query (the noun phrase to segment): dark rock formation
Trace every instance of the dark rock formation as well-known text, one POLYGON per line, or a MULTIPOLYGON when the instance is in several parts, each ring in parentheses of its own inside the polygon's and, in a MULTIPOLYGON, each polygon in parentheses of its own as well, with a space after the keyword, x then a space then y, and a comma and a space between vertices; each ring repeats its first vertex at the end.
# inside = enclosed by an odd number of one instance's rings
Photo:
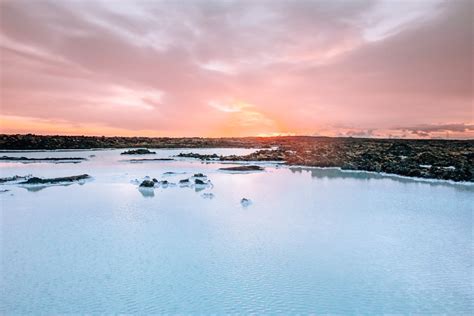
POLYGON ((147 149, 137 149, 133 150, 129 150, 121 153, 121 155, 141 155, 152 154, 156 154, 156 152, 151 151, 147 149))
POLYGON ((78 162, 82 161, 87 160, 86 158, 78 157, 73 157, 53 158, 36 158, 18 157, 2 156, 1 158, 0 156, 0 161, 24 162, 73 162, 78 162))
POLYGON ((32 177, 25 181, 20 183, 21 184, 47 184, 66 183, 73 182, 87 179, 91 178, 90 176, 86 174, 81 174, 83 175, 65 177, 53 178, 44 178, 32 177))
POLYGON ((275 149, 273 150, 259 150, 253 153, 247 155, 241 156, 231 155, 222 157, 220 160, 225 161, 285 161, 285 150, 279 149, 275 149))
POLYGON ((254 165, 244 165, 242 166, 237 166, 231 167, 219 168, 219 170, 226 171, 237 171, 241 172, 250 171, 263 171, 264 169, 263 167, 254 165))
POLYGON ((402 141, 394 141, 394 143, 388 148, 387 152, 394 155, 399 155, 406 156, 410 155, 412 151, 412 147, 406 143, 402 141))
POLYGON ((20 176, 16 175, 11 177, 0 178, 0 183, 12 182, 14 181, 25 180, 29 178, 29 176, 20 176))
POLYGON ((187 158, 191 158, 198 159, 206 161, 207 160, 230 161, 284 161, 284 151, 277 149, 275 150, 259 150, 253 153, 246 155, 242 156, 234 155, 224 156, 220 156, 216 154, 209 154, 187 153, 180 153, 175 157, 187 158))
POLYGON ((121 160, 123 161, 133 163, 150 162, 170 161, 171 161, 175 160, 171 158, 157 158, 155 159, 137 159, 121 160))
POLYGON ((242 198, 240 202, 243 207, 247 207, 252 204, 252 201, 251 200, 246 198, 242 198))
POLYGON ((140 187, 149 188, 153 188, 155 186, 155 182, 151 180, 144 180, 140 185, 140 187))
POLYGON ((69 136, 47 136, 28 134, 23 135, 19 134, 9 135, 3 133, 0 137, 0 149, 17 150, 82 149, 105 148, 253 148, 273 146, 277 145, 274 138, 269 138, 247 137, 245 138, 203 138, 199 137, 187 138, 177 138, 163 137, 159 138, 145 137, 125 137, 69 136))
POLYGON ((194 153, 190 152, 192 153, 180 153, 175 157, 186 158, 192 158, 204 160, 218 160, 223 156, 220 156, 216 154, 202 154, 194 153))
POLYGON ((195 179, 195 184, 198 185, 203 185, 207 184, 207 183, 200 179, 195 179))

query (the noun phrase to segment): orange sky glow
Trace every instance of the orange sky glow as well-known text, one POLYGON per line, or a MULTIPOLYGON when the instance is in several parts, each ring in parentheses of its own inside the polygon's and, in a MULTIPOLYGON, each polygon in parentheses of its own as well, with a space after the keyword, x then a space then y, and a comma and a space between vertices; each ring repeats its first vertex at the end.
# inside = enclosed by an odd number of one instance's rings
POLYGON ((473 2, 468 0, 390 1, 212 1, 49 1, 5 0, 0 2, 0 133, 126 136, 209 137, 244 136, 309 135, 368 137, 432 138, 474 138, 473 93, 473 2))

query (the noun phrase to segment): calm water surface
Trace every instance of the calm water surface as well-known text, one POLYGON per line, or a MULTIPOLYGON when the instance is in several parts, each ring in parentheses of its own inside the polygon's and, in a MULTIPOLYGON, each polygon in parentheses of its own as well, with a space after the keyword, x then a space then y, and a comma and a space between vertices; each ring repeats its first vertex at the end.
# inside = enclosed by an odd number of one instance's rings
MULTIPOLYGON (((0 194, 1 233, 1 291, 0 312, 6 314, 29 313, 310 313, 368 314, 393 313, 430 313, 473 314, 473 220, 474 186, 449 184, 445 182, 423 182, 379 175, 331 170, 280 167, 268 165, 265 172, 245 174, 231 174, 218 171, 222 164, 185 160, 165 162, 129 163, 121 160, 146 156, 120 156, 121 150, 9 153, 8 156, 48 157, 87 157, 88 161, 77 164, 37 163, 33 164, 1 163, 1 177, 30 174, 42 177, 68 176, 87 173, 95 178, 85 183, 41 188, 1 185, 0 190, 11 190, 0 194), (206 173, 214 186, 201 191, 191 187, 171 187, 140 192, 132 180, 149 176, 176 182, 196 172, 206 173), (251 199, 253 203, 245 208, 239 204, 242 197, 251 199), (184 173, 174 176, 163 176, 168 171, 184 173), (214 199, 203 198, 203 193, 214 193, 214 199)), ((244 154, 253 151, 248 149, 157 150, 157 154, 145 158, 168 157, 184 151, 227 154, 244 154)))

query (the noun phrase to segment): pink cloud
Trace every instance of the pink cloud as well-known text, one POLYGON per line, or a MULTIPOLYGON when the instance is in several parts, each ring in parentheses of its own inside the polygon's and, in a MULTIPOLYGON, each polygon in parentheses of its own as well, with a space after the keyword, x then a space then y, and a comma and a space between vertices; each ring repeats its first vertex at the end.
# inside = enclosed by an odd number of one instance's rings
MULTIPOLYGON (((394 130, 403 133, 403 129, 421 125, 472 124, 472 19, 469 1, 428 1, 412 7, 406 4, 365 1, 340 2, 317 1, 280 2, 268 1, 246 2, 239 1, 155 2, 144 1, 58 2, 20 0, 0 2, 1 26, 1 115, 10 122, 20 122, 24 117, 25 129, 34 118, 54 131, 55 119, 58 134, 69 126, 83 126, 83 130, 111 132, 184 136, 240 136, 264 134, 352 134, 356 136, 383 136, 394 130)), ((421 130, 408 136, 424 137, 427 132, 421 130)), ((459 137, 472 137, 468 130, 458 132, 459 137)), ((31 123, 31 132, 41 132, 37 124, 31 123)), ((1 132, 14 132, 11 128, 2 127, 1 132)))

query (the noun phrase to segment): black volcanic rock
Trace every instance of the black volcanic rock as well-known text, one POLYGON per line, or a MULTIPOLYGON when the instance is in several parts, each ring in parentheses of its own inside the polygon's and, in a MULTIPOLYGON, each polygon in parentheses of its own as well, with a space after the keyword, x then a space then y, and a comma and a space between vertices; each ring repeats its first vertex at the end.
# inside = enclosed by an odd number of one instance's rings
POLYGON ((223 156, 219 156, 216 154, 202 154, 194 153, 190 152, 192 153, 180 153, 175 157, 186 158, 191 158, 203 160, 217 160, 221 158, 223 156))
POLYGON ((406 143, 401 141, 395 141, 389 148, 387 151, 392 154, 397 155, 409 156, 413 151, 412 147, 406 143))
POLYGON ((141 155, 152 154, 156 154, 156 152, 151 151, 147 149, 137 149, 133 150, 129 150, 121 153, 121 155, 141 155))
POLYGON ((51 158, 52 157, 42 158, 34 158, 20 157, 2 156, 1 158, 0 156, 0 161, 4 161, 25 162, 75 162, 87 160, 86 158, 78 157, 62 157, 55 158, 57 157, 51 158))
POLYGON ((16 181, 23 180, 25 180, 29 178, 29 176, 20 176, 16 175, 11 177, 0 178, 0 183, 4 183, 16 181))
POLYGON ((153 188, 155 184, 155 182, 151 180, 144 180, 140 185, 140 187, 149 188, 153 188))
POLYGON ((199 179, 195 179, 195 184, 200 185, 204 185, 207 183, 205 182, 204 181, 199 179))
POLYGON ((81 174, 83 175, 65 177, 53 178, 46 178, 32 177, 25 181, 20 183, 21 184, 51 184, 62 183, 73 182, 87 179, 91 178, 90 176, 86 174, 81 174))
POLYGON ((243 207, 247 207, 251 205, 252 203, 252 201, 251 200, 246 198, 242 198, 240 202, 243 207))
POLYGON ((242 165, 244 166, 239 166, 229 167, 219 168, 219 170, 226 171, 237 171, 241 172, 250 171, 263 171, 264 169, 263 167, 254 165, 242 165))
POLYGON ((432 165, 437 163, 439 161, 440 157, 435 156, 433 153, 429 152, 423 152, 419 154, 418 154, 416 158, 417 162, 420 164, 432 165))
POLYGON ((172 161, 175 159, 169 158, 159 158, 153 159, 155 158, 151 158, 147 159, 137 159, 121 160, 125 162, 136 163, 154 162, 168 161, 172 161))

